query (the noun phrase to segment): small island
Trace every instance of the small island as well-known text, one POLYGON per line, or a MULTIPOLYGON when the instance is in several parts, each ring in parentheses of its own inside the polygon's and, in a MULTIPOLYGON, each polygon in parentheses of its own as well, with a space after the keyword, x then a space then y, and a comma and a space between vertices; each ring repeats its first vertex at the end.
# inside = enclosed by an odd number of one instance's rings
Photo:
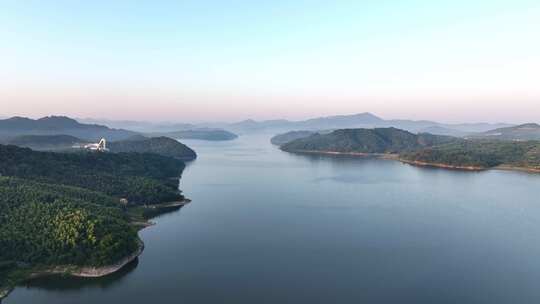
POLYGON ((414 165, 467 170, 484 170, 492 168, 518 170, 533 172, 540 172, 540 141, 511 141, 476 139, 468 139, 424 133, 416 134, 394 128, 376 128, 374 129, 345 129, 337 130, 327 134, 315 134, 287 142, 279 147, 284 151, 298 153, 339 154, 362 156, 374 156, 397 160, 414 165))
POLYGON ((159 213, 177 209, 189 202, 178 188, 178 181, 185 167, 181 159, 150 153, 118 153, 82 151, 75 153, 40 152, 21 147, 0 145, 0 248, 0 298, 4 297, 17 284, 27 279, 45 275, 62 273, 77 276, 103 276, 118 270, 142 253, 144 246, 136 231, 149 225, 148 219, 159 213))
POLYGON ((238 135, 228 131, 222 129, 206 128, 195 128, 197 129, 182 130, 178 131, 168 132, 148 133, 143 135, 150 137, 155 137, 164 136, 173 138, 178 139, 192 139, 212 141, 225 141, 237 139, 238 135))

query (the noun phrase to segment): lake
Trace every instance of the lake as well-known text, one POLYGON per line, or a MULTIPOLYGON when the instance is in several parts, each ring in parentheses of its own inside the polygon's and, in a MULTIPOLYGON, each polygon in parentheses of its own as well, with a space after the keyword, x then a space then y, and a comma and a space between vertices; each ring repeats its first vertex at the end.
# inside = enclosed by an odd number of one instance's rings
POLYGON ((249 135, 227 142, 183 141, 197 151, 199 158, 188 166, 181 181, 181 189, 193 202, 178 211, 153 219, 157 224, 140 232, 147 247, 139 260, 117 274, 97 279, 55 277, 36 280, 16 288, 3 303, 10 304, 33 303, 47 304, 80 303, 397 303, 540 303, 540 175, 505 171, 465 172, 414 167, 394 161, 361 158, 295 155, 283 152, 269 143, 270 135, 249 135))

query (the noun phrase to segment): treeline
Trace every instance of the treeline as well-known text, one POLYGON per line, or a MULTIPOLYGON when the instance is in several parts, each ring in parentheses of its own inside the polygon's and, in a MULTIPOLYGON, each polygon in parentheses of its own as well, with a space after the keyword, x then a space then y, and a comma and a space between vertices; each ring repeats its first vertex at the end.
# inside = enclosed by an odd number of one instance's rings
POLYGON ((75 187, 45 184, 22 179, 0 176, 0 287, 12 286, 25 277, 25 273, 36 267, 45 267, 49 265, 69 265, 100 266, 114 263, 137 249, 138 241, 136 232, 115 198, 99 193, 75 187))
POLYGON ((172 179, 180 176, 185 164, 180 160, 153 154, 125 153, 94 153, 90 152, 72 153, 62 153, 38 152, 23 148, 0 145, 0 175, 11 176, 29 179, 47 183, 70 185, 97 191, 120 198, 126 198, 132 203, 143 203, 148 204, 183 199, 179 192, 177 179, 172 179))
POLYGON ((536 141, 519 142, 501 141, 475 140, 466 140, 437 146, 409 153, 404 153, 400 156, 406 160, 442 164, 453 166, 472 166, 486 168, 490 168, 502 165, 527 168, 540 168, 540 142, 536 141))
POLYGON ((135 250, 137 246, 137 235, 133 227, 129 224, 127 216, 123 213, 115 199, 102 194, 79 188, 39 183, 21 179, 1 177, 0 182, 0 244, 0 261, 13 261, 34 264, 106 265, 114 262, 135 250))
POLYGON ((307 137, 296 139, 284 144, 280 148, 285 151, 294 152, 327 152, 350 153, 368 153, 381 154, 386 153, 399 154, 400 158, 407 161, 461 167, 467 167, 490 168, 502 165, 530 169, 540 169, 540 141, 510 141, 471 139, 463 139, 454 137, 435 135, 427 133, 415 134, 394 128, 376 128, 374 129, 343 129, 324 134, 315 134, 307 137))
POLYGON ((285 151, 295 152, 312 151, 350 153, 400 153, 404 151, 414 151, 424 147, 457 141, 460 139, 447 136, 434 135, 425 133, 421 134, 414 134, 407 131, 394 128, 376 128, 374 129, 341 129, 325 134, 315 134, 308 137, 295 139, 282 145, 280 148, 285 151))
POLYGON ((111 152, 119 153, 126 152, 148 153, 152 153, 185 160, 192 160, 196 158, 196 153, 190 148, 174 139, 166 137, 143 138, 138 137, 134 139, 107 143, 111 152))

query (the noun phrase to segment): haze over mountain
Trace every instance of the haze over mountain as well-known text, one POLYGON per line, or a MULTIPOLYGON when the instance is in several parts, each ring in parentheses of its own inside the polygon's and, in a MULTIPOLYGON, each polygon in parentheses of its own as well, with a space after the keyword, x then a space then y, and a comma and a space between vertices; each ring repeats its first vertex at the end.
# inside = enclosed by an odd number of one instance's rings
POLYGON ((415 133, 425 132, 439 135, 464 136, 469 134, 488 131, 493 129, 513 126, 512 124, 504 123, 472 123, 450 124, 427 120, 389 119, 385 119, 368 112, 348 115, 335 115, 294 121, 285 119, 278 119, 257 121, 252 119, 248 119, 234 123, 220 122, 190 123, 183 122, 179 123, 169 122, 164 122, 160 123, 152 122, 121 121, 107 120, 93 120, 85 119, 84 121, 98 122, 111 127, 117 127, 142 132, 172 132, 190 130, 196 130, 202 128, 221 129, 239 134, 257 132, 280 133, 303 130, 308 131, 314 131, 329 130, 347 128, 376 128, 393 127, 406 130, 415 133))
POLYGON ((69 135, 58 134, 60 135, 22 135, 13 137, 8 139, 0 140, 0 144, 12 145, 29 148, 33 150, 40 151, 62 151, 69 150, 73 149, 73 146, 81 146, 89 142, 85 140, 69 135))
POLYGON ((529 140, 540 140, 540 125, 535 123, 529 123, 516 126, 503 128, 499 128, 478 134, 470 136, 472 138, 482 138, 504 140, 526 141, 529 140))
POLYGON ((184 130, 190 130, 196 128, 195 124, 185 123, 163 122, 134 121, 136 120, 115 120, 105 119, 83 118, 77 118, 77 122, 78 121, 82 123, 104 125, 112 128, 125 129, 133 131, 145 133, 150 132, 170 132, 184 130))
POLYGON ((169 137, 177 139, 193 139, 213 141, 217 141, 232 140, 237 138, 237 135, 228 131, 222 129, 202 128, 195 128, 195 129, 175 131, 169 132, 161 132, 145 133, 145 135, 150 137, 163 136, 169 137))
POLYGON ((137 134, 135 132, 119 129, 113 129, 102 125, 90 124, 82 124, 73 119, 63 116, 48 116, 36 120, 23 117, 16 117, 0 120, 0 138, 11 138, 22 135, 69 135, 87 140, 96 141, 103 137, 109 140, 121 140, 137 134))
POLYGON ((283 132, 295 130, 302 130, 313 131, 337 129, 350 128, 383 128, 392 127, 409 131, 414 133, 427 132, 434 134, 440 135, 463 136, 470 133, 483 132, 493 129, 512 126, 511 124, 503 123, 485 123, 481 122, 477 123, 449 124, 426 120, 391 119, 387 120, 368 112, 349 115, 338 115, 323 117, 319 117, 300 121, 280 120, 268 120, 264 121, 246 120, 240 122, 228 124, 212 124, 212 126, 216 126, 239 133, 256 132, 254 131, 275 132, 283 132))

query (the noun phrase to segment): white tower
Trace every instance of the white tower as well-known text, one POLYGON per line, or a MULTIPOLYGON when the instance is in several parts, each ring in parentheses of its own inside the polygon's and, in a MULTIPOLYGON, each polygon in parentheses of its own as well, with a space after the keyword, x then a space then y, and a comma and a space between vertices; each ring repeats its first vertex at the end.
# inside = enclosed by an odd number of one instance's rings
POLYGON ((97 150, 101 152, 108 151, 107 147, 106 146, 106 141, 103 137, 99 142, 98 145, 97 150))

